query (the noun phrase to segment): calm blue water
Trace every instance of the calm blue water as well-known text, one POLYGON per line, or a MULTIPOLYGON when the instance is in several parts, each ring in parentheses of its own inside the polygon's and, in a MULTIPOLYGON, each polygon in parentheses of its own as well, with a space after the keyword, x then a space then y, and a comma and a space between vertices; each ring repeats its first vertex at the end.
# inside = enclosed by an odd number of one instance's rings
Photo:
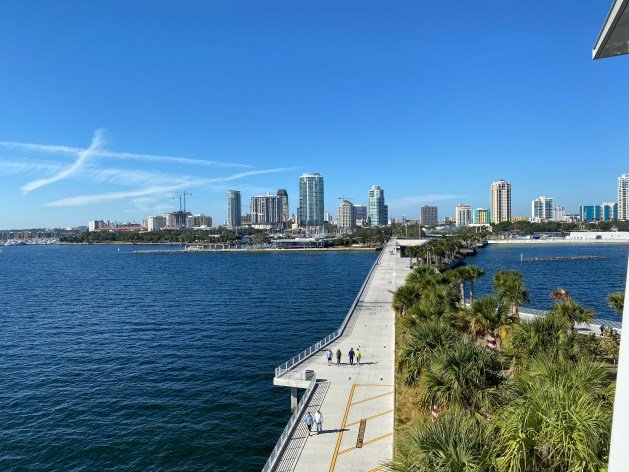
POLYGON ((629 244, 608 243, 572 244, 522 244, 513 245, 490 245, 478 251, 477 255, 466 259, 466 263, 481 266, 487 273, 475 283, 475 291, 479 294, 488 294, 492 288, 492 276, 497 270, 510 269, 521 271, 531 300, 530 307, 541 309, 551 309, 553 301, 549 293, 560 287, 566 289, 573 299, 590 308, 594 309, 598 318, 619 321, 620 317, 607 306, 607 296, 613 291, 624 291, 627 271, 627 264, 629 253, 629 244), (601 260, 547 262, 530 262, 520 263, 520 254, 526 257, 561 257, 594 255, 606 257, 601 260))
MULTIPOLYGON (((0 470, 192 470, 237 471, 260 470, 289 416, 289 390, 271 386, 274 367, 338 327, 376 257, 376 253, 301 253, 154 255, 132 255, 130 246, 117 253, 114 246, 6 247, 0 259, 0 470)), ((550 308, 549 290, 564 287, 579 301, 596 309, 600 315, 615 317, 605 303, 608 292, 623 289, 629 245, 547 246, 489 246, 467 261, 485 268, 489 273, 476 284, 480 293, 490 290, 493 271, 505 268, 522 270, 535 308, 550 308), (520 251, 526 256, 605 255, 602 261, 519 264, 520 251)))
POLYGON ((161 255, 132 255, 130 246, 117 253, 114 247, 44 246, 4 248, 0 261, 0 470, 188 470, 237 471, 260 470, 289 417, 289 390, 272 386, 273 369, 286 359, 336 329, 352 302, 377 254, 363 252, 161 255))

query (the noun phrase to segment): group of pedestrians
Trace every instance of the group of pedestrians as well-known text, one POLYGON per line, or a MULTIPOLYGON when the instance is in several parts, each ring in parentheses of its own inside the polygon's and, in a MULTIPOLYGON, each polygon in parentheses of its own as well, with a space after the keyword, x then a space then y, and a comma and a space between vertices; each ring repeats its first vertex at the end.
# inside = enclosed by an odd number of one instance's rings
POLYGON ((305 418, 305 423, 309 432, 310 437, 311 433, 313 422, 316 426, 316 433, 318 434, 322 432, 323 420, 323 415, 319 409, 318 409, 314 416, 309 411, 305 418))
MULTIPOLYGON (((352 346, 348 352, 349 364, 354 366, 354 360, 355 358, 358 366, 361 362, 361 355, 360 346, 355 352, 352 346)), ((328 365, 332 365, 334 353, 329 348, 326 352, 326 356, 328 361, 328 365)), ((341 363, 342 353, 340 349, 337 349, 336 354, 336 363, 339 367, 341 363)))

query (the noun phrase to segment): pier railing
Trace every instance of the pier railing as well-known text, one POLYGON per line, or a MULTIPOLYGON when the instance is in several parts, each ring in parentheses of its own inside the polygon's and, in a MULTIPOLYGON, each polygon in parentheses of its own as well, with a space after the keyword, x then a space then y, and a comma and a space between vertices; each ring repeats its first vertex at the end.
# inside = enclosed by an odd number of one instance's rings
POLYGON ((275 465, 275 463, 280 456, 290 436, 293 432, 306 405, 307 405, 314 390, 317 382, 316 375, 314 372, 311 380, 303 395, 299 401, 297 407, 291 416, 261 472, 268 472, 272 470, 275 465))
POLYGON ((352 316, 355 309, 359 302, 376 266, 377 266, 386 247, 386 243, 377 257, 359 291, 357 296, 351 306, 340 327, 335 331, 308 348, 293 357, 275 369, 275 377, 279 377, 317 352, 341 336, 348 324, 352 316))

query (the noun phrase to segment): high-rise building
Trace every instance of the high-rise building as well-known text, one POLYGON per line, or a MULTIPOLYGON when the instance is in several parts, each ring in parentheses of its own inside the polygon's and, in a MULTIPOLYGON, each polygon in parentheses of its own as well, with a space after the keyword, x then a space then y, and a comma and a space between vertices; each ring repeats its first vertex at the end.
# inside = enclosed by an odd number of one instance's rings
POLYGON ((550 197, 541 196, 531 202, 531 219, 535 222, 550 221, 554 220, 554 212, 555 208, 554 203, 554 199, 550 197))
POLYGON ((278 189, 277 194, 280 198, 282 206, 282 222, 285 226, 287 224, 290 218, 289 215, 291 214, 289 213, 288 196, 287 191, 284 189, 278 189))
POLYGON ((166 226, 166 218, 163 216, 149 216, 147 220, 147 227, 148 231, 157 231, 166 226))
POLYGON ((473 221, 472 212, 470 205, 462 204, 457 204, 455 211, 455 223, 457 227, 466 226, 470 225, 473 221))
POLYGON ((383 226, 387 225, 387 217, 385 205, 384 191, 379 185, 373 185, 368 193, 368 215, 369 223, 374 226, 383 226))
POLYGON ((438 210, 436 206, 429 205, 421 206, 420 213, 420 221, 421 225, 426 226, 436 226, 438 223, 438 210))
POLYGON ((316 226, 322 226, 324 223, 324 184, 323 177, 318 173, 307 173, 300 176, 299 195, 299 206, 298 213, 299 223, 301 227, 316 226))
POLYGON ((491 223, 493 224, 511 220, 511 185, 508 181, 501 179, 492 183, 490 189, 490 200, 491 204, 490 208, 491 212, 491 223))
POLYGON ((601 204, 601 218, 606 221, 616 220, 620 219, 618 217, 619 212, 618 211, 618 204, 615 202, 605 202, 601 204))
POLYGON ((618 203, 618 219, 624 221, 629 219, 629 174, 622 174, 618 179, 617 193, 618 203))
POLYGON ((235 229, 242 225, 242 216, 241 212, 242 210, 241 199, 241 192, 237 190, 227 190, 227 226, 231 229, 235 229))
POLYGON ((354 205, 350 201, 345 199, 338 208, 338 227, 342 229, 351 229, 355 228, 356 222, 354 205))
POLYGON ((251 211, 252 225, 268 228, 282 226, 283 209, 282 206, 282 197, 278 195, 265 194, 267 195, 253 196, 251 198, 251 211))
POLYGON ((324 215, 324 222, 329 224, 333 224, 334 219, 332 214, 329 212, 325 212, 324 215))
POLYGON ((490 210, 483 208, 476 208, 473 212, 473 224, 491 224, 491 214, 490 210))
POLYGON ((601 221, 610 221, 619 219, 619 210, 616 202, 605 202, 599 205, 584 205, 580 206, 580 216, 582 222, 601 221))
POLYGON ((601 218, 601 205, 581 205, 580 208, 580 213, 581 221, 584 222, 599 221, 601 218))
POLYGON ((363 205, 354 205, 355 221, 356 226, 365 226, 368 222, 368 216, 367 207, 363 205))

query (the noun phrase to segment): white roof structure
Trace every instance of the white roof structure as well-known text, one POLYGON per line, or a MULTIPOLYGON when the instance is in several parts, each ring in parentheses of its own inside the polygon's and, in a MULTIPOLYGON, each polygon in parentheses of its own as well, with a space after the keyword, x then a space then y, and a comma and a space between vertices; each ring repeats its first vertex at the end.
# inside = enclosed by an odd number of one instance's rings
POLYGON ((593 59, 600 59, 629 53, 629 0, 615 0, 593 47, 592 53, 593 59))

